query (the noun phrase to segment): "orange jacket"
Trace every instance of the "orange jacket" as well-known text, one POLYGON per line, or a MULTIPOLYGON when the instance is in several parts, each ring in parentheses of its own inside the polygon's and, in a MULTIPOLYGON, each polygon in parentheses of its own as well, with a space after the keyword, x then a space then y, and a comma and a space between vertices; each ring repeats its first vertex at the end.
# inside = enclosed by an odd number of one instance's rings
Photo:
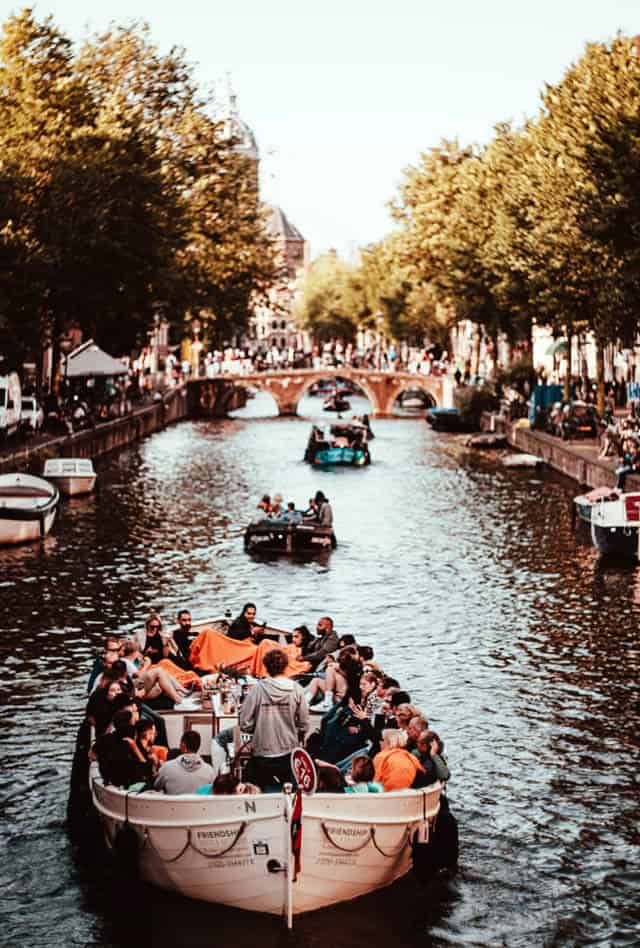
POLYGON ((376 755, 373 761, 374 765, 374 780, 382 783, 386 791, 405 789, 411 786, 418 772, 424 772, 424 769, 416 758, 405 749, 397 747, 383 750, 376 755))

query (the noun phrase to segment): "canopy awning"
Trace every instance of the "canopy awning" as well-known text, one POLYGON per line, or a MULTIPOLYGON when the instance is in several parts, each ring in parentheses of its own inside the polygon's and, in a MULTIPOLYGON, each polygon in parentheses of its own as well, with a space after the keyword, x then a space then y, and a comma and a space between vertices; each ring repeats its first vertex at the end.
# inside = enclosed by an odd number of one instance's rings
POLYGON ((74 378, 94 376, 112 376, 124 374, 128 371, 123 363, 102 350, 93 340, 89 340, 68 354, 65 360, 63 356, 62 368, 63 374, 68 378, 74 378))
POLYGON ((555 339, 549 346, 546 351, 546 355, 554 355, 567 354, 569 350, 569 345, 567 339, 555 339))

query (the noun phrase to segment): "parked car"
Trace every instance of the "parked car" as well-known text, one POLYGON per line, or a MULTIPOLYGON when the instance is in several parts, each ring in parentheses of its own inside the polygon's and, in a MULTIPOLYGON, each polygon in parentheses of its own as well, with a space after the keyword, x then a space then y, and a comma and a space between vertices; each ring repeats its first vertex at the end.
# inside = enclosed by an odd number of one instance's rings
POLYGON ((42 429, 44 422, 44 413, 43 409, 34 396, 23 396, 21 400, 21 422, 25 430, 36 433, 42 429))
POLYGON ((599 431, 599 417, 594 406, 581 401, 574 401, 568 403, 563 410, 564 417, 562 423, 562 430, 561 435, 564 440, 579 438, 597 438, 599 431))
POLYGON ((547 430, 552 434, 567 440, 578 438, 596 438, 599 433, 599 417, 594 406, 577 400, 563 404, 556 402, 550 409, 547 421, 547 430))

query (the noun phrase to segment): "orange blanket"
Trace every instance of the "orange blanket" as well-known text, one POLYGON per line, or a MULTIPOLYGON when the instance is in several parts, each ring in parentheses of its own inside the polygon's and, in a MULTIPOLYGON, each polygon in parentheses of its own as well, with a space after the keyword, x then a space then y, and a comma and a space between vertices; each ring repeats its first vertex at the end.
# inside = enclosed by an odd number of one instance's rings
POLYGON ((190 660, 193 666, 210 672, 218 670, 221 665, 230 666, 255 677, 266 677, 266 672, 263 662, 264 655, 275 647, 286 653, 289 659, 289 663, 284 673, 288 678, 300 675, 310 670, 309 662, 296 660, 297 647, 292 645, 282 646, 270 640, 264 640, 257 645, 250 639, 240 641, 231 639, 223 634, 209 629, 204 629, 192 643, 190 653, 190 660))
POLYGON ((177 681, 180 685, 185 686, 189 684, 194 684, 196 688, 200 689, 202 687, 200 678, 195 672, 186 670, 181 668, 169 659, 163 659, 157 663, 157 667, 161 667, 177 681))

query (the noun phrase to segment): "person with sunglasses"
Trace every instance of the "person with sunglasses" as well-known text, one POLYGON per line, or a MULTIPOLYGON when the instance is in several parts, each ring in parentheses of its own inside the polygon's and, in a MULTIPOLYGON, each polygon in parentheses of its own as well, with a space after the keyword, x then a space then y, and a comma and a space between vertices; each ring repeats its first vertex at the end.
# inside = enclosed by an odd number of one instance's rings
POLYGON ((169 649, 162 634, 162 621, 158 615, 152 613, 147 619, 145 623, 145 641, 142 650, 143 654, 151 659, 152 664, 156 664, 163 658, 168 656, 169 649))

